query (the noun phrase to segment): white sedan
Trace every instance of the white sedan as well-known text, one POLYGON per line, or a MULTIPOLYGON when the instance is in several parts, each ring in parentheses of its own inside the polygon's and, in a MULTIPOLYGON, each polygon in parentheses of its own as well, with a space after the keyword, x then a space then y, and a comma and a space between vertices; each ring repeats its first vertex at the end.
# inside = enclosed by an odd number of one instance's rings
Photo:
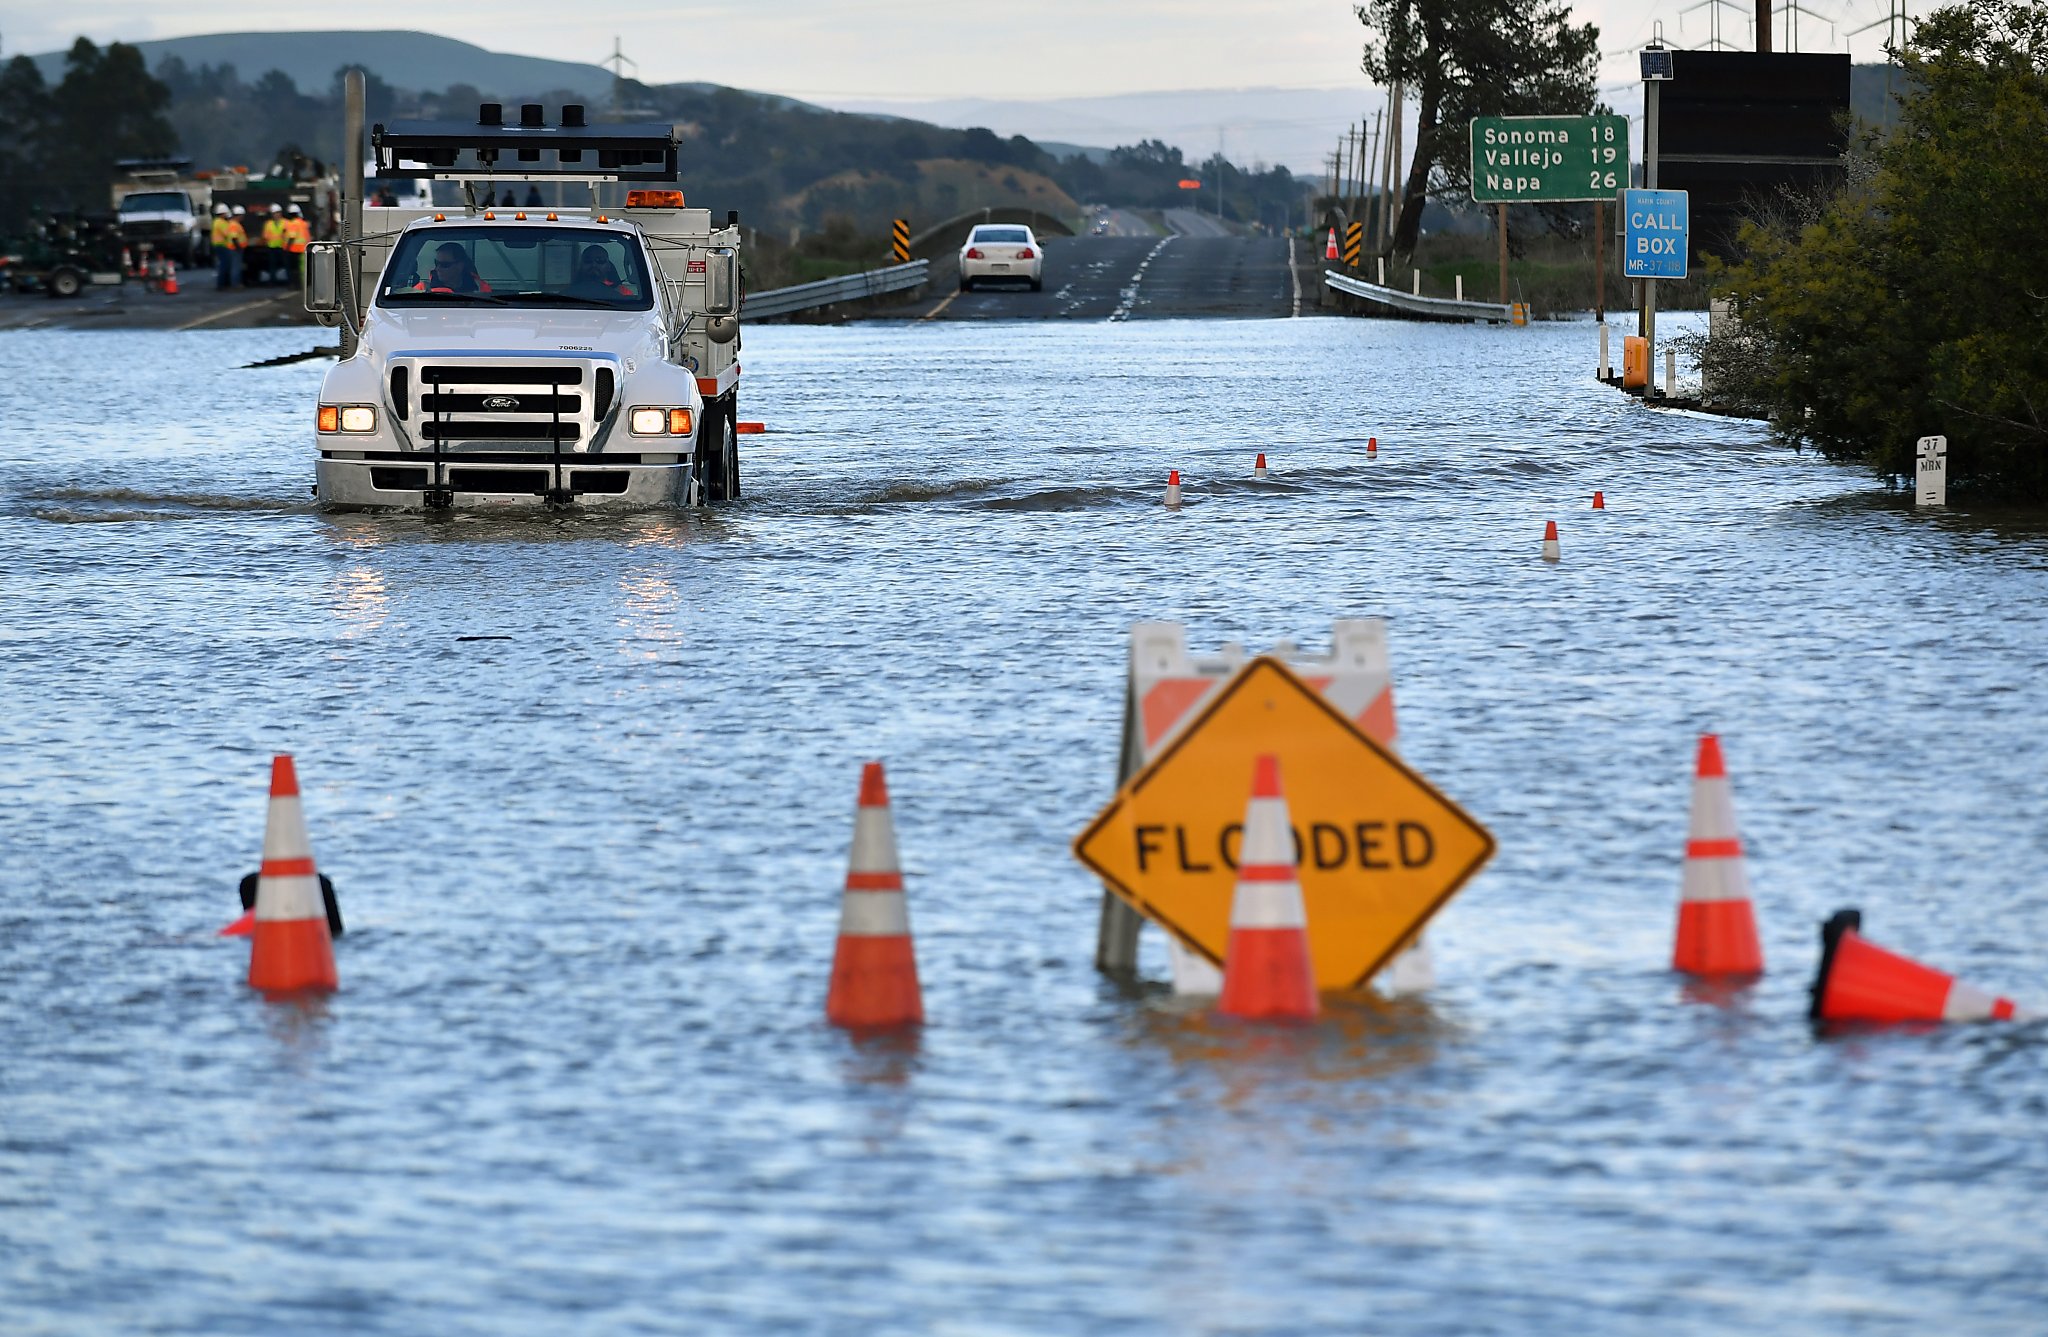
POLYGON ((1008 224, 982 224, 974 227, 960 253, 960 287, 964 292, 983 280, 1026 281, 1033 291, 1042 290, 1043 250, 1029 226, 1008 224))

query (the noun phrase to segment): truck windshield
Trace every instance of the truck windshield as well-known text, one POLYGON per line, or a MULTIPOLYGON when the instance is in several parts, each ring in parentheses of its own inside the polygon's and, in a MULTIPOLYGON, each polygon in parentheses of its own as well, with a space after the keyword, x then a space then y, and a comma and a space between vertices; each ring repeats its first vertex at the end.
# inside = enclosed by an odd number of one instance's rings
POLYGON ((408 233, 397 244, 380 286, 376 301, 389 306, 583 306, 630 310, 647 310, 653 303, 642 251, 631 235, 611 230, 515 223, 422 229, 408 233))
POLYGON ((141 192, 127 195, 121 201, 120 208, 121 212, 142 212, 191 211, 192 206, 189 197, 180 192, 141 192))

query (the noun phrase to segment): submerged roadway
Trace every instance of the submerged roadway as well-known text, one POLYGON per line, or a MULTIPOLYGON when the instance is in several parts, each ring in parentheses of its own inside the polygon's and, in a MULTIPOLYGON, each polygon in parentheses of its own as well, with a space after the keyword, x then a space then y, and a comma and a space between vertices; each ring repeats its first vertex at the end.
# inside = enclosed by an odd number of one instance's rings
POLYGON ((1283 237, 1171 235, 1091 235, 1044 238, 1043 290, 1034 292, 1021 284, 958 291, 957 262, 950 254, 933 261, 929 295, 899 307, 871 312, 869 319, 928 320, 1131 320, 1169 318, 1273 318, 1299 314, 1304 294, 1313 308, 1319 275, 1304 246, 1283 237))

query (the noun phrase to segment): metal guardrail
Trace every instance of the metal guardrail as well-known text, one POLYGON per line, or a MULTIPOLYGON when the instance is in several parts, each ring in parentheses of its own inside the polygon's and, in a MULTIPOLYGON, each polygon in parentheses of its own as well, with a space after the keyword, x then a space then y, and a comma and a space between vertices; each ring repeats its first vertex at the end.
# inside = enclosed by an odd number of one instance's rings
POLYGON ((819 307, 922 287, 926 281, 930 261, 921 259, 876 270, 777 289, 748 294, 742 306, 742 317, 756 319, 790 314, 819 307))
POLYGON ((1448 319, 1508 322, 1513 318, 1510 305, 1421 296, 1356 279, 1325 270, 1325 283, 1329 289, 1383 304, 1408 313, 1448 319))

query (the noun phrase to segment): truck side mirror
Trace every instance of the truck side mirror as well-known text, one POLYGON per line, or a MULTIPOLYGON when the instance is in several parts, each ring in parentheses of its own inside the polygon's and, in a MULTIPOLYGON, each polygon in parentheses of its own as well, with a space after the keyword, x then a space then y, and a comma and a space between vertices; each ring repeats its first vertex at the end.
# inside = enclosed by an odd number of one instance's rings
POLYGON ((712 252, 709 258, 706 271, 706 313, 711 316, 736 315, 739 298, 738 255, 733 251, 712 252))
POLYGON ((340 284, 341 266, 340 248, 332 243, 315 242, 308 246, 305 257, 304 278, 304 304, 307 312, 318 315, 338 315, 341 310, 340 284))

